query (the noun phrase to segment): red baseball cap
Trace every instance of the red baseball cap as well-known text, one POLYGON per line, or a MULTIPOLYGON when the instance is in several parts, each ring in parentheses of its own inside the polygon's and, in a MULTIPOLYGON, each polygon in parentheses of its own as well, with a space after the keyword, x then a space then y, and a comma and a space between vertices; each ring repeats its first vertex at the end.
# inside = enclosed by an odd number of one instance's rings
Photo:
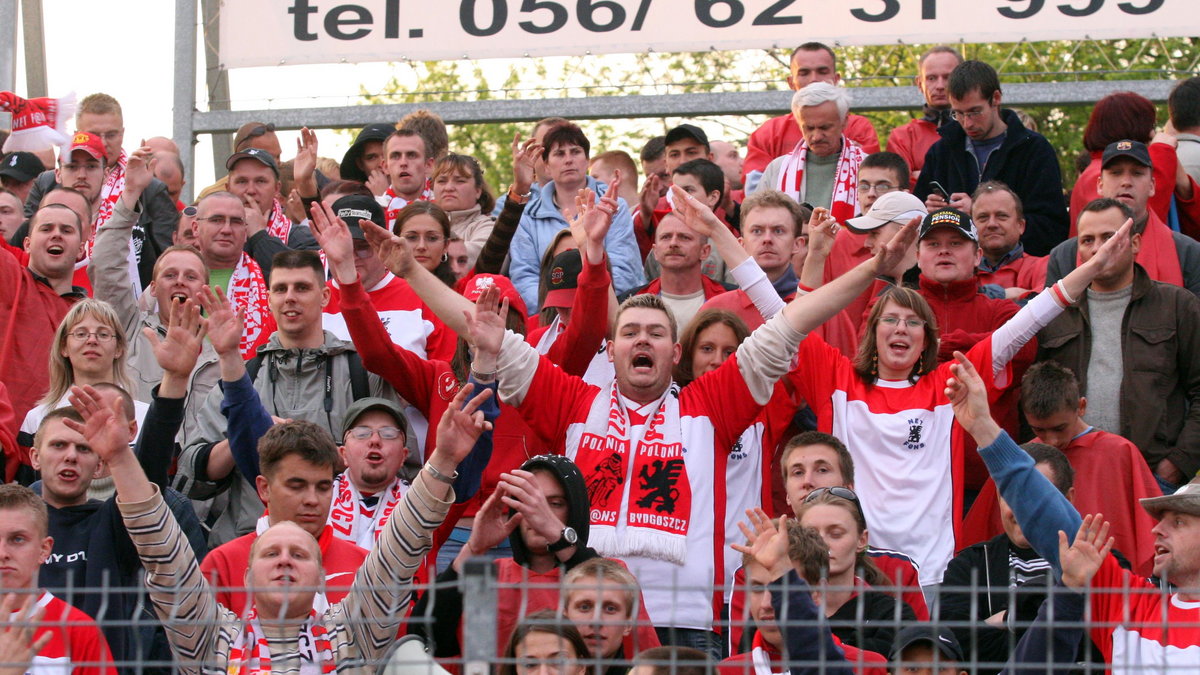
POLYGON ((485 289, 494 286, 500 289, 502 299, 509 299, 510 308, 519 312, 522 318, 528 315, 526 305, 508 277, 494 274, 478 274, 468 280, 461 294, 474 303, 485 289))
POLYGON ((85 152, 95 159, 103 163, 105 162, 106 156, 105 150, 102 139, 97 135, 81 131, 77 131, 73 136, 67 154, 68 162, 76 150, 85 152))

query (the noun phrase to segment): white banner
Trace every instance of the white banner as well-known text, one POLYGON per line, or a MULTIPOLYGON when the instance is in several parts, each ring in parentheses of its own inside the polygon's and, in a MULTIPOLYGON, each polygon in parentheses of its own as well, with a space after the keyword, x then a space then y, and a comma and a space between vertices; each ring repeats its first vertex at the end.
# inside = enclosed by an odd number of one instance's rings
POLYGON ((416 60, 441 60, 610 53, 701 51, 786 47, 813 40, 835 45, 915 43, 1002 42, 1093 38, 1104 39, 1200 35, 1200 15, 1196 0, 353 0, 338 4, 333 0, 223 0, 220 11, 220 59, 225 68, 290 64, 416 60))

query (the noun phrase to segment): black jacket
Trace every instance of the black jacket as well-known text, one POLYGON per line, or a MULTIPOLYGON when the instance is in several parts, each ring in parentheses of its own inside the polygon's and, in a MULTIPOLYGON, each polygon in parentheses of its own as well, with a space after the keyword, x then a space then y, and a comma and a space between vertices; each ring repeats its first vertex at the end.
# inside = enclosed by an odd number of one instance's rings
POLYGON ((1006 136, 1000 147, 991 154, 981 174, 977 161, 966 145, 968 137, 958 122, 943 124, 937 131, 943 137, 928 150, 913 194, 924 201, 931 193, 930 181, 937 181, 948 191, 972 194, 981 181, 998 180, 1008 185, 1022 200, 1027 226, 1021 240, 1028 254, 1038 256, 1047 255, 1053 247, 1069 237, 1069 218, 1057 156, 1053 148, 1043 136, 1025 128, 1013 111, 1004 109, 1000 116, 1007 126, 1006 136))
MULTIPOLYGON (((132 229, 132 240, 137 254, 139 274, 143 288, 150 284, 154 264, 161 252, 173 244, 173 237, 180 219, 180 214, 174 201, 167 192, 166 185, 157 179, 152 179, 139 200, 138 209, 140 216, 132 229)), ((45 171, 35 179, 24 206, 26 222, 9 242, 16 246, 21 246, 20 240, 28 233, 28 222, 46 193, 59 186, 54 171, 45 171)))
POLYGON ((845 644, 882 654, 890 653, 897 628, 917 621, 915 614, 909 605, 881 591, 868 588, 849 600, 828 618, 832 632, 845 644))

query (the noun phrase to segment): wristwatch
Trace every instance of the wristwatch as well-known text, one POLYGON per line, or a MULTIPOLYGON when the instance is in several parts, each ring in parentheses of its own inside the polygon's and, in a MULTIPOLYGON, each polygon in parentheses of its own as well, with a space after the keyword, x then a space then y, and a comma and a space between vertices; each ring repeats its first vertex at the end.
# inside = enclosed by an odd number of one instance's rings
POLYGON ((568 548, 575 545, 578 541, 578 536, 575 530, 570 525, 563 528, 560 538, 548 546, 549 552, 557 552, 568 548))

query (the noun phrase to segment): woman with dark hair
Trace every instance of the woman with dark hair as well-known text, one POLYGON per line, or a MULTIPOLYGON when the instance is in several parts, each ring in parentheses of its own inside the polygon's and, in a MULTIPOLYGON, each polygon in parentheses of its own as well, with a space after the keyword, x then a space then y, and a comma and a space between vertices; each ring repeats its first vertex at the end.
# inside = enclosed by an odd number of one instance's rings
POLYGON ((1076 223, 1083 206, 1099 197, 1098 179, 1100 175, 1102 154, 1109 144, 1123 140, 1130 140, 1147 144, 1152 164, 1155 192, 1149 199, 1148 208, 1164 222, 1168 219, 1172 195, 1190 203, 1195 197, 1195 185, 1180 164, 1175 149, 1177 138, 1164 132, 1156 132, 1156 108, 1150 100, 1134 92, 1115 92, 1104 97, 1095 104, 1084 131, 1083 140, 1084 150, 1090 154, 1090 163, 1080 174, 1071 193, 1070 202, 1071 237, 1076 235, 1076 223))
POLYGON ((451 236, 451 227, 448 214, 433 202, 423 201, 413 201, 398 212, 393 227, 394 233, 406 241, 416 261, 449 286, 454 286, 456 281, 449 262, 448 247, 451 236))
MULTIPOLYGON (((798 367, 785 376, 816 414, 818 429, 842 439, 850 450, 856 465, 855 485, 878 545, 910 554, 919 562, 921 585, 938 584, 953 553, 963 505, 958 484, 963 479, 965 436, 955 422, 944 388, 952 361, 937 365, 938 324, 927 302, 918 292, 900 287, 887 288, 868 316, 856 356, 852 361, 813 332, 799 346, 798 367)), ((984 375, 993 401, 1013 385, 1010 360, 1032 337, 1084 293, 1091 282, 1114 258, 1131 254, 1129 238, 1132 222, 1128 221, 1092 258, 1037 296, 996 331, 965 353, 984 375)))
POLYGON ((431 178, 435 203, 449 215, 452 236, 461 238, 467 248, 468 266, 474 265, 496 222, 490 214, 495 204, 495 199, 485 181, 482 169, 476 159, 470 156, 450 153, 435 164, 431 178))
POLYGON ((540 675, 547 672, 559 675, 583 675, 586 669, 584 661, 591 658, 588 648, 580 633, 573 623, 549 609, 528 615, 514 630, 503 653, 503 659, 498 670, 498 675, 540 675))
POLYGON ((811 492, 797 510, 797 517, 801 526, 815 529, 821 536, 829 550, 828 566, 824 585, 818 589, 825 615, 830 621, 833 633, 845 644, 883 654, 890 651, 897 618, 909 622, 917 620, 914 612, 907 604, 872 586, 884 587, 893 583, 868 558, 869 529, 856 492, 844 487, 821 487, 811 492))

